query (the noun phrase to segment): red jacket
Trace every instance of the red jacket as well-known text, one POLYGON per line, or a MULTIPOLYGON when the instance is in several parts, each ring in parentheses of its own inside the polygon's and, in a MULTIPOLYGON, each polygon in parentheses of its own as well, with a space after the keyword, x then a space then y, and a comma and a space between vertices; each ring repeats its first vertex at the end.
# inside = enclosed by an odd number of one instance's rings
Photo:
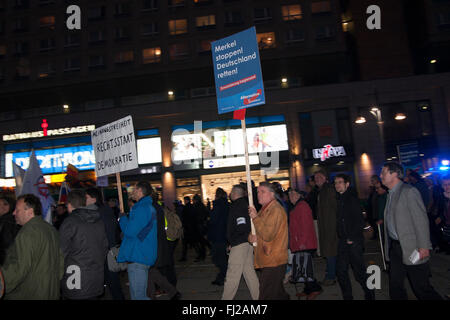
POLYGON ((317 239, 311 209, 307 202, 302 200, 303 201, 298 201, 294 208, 290 211, 289 228, 289 232, 290 248, 291 252, 301 251, 306 250, 317 249, 317 239))

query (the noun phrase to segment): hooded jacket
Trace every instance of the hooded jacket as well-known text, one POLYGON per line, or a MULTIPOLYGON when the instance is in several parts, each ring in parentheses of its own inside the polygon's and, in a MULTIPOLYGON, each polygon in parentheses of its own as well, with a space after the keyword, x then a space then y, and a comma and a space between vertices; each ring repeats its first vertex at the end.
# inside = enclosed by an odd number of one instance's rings
POLYGON ((89 205, 91 206, 74 209, 64 221, 59 230, 61 246, 65 260, 65 272, 61 284, 63 296, 70 299, 86 299, 95 297, 101 295, 104 289, 104 265, 107 253, 109 248, 104 225, 97 207, 94 205, 89 205), (79 268, 80 279, 79 286, 76 285, 76 278, 77 268, 79 268))

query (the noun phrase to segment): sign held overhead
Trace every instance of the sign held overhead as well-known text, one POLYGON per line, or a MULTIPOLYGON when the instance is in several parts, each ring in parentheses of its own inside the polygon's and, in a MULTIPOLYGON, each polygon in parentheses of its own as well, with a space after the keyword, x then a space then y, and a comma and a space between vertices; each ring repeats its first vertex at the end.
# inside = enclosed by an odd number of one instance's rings
POLYGON ((94 150, 96 162, 95 170, 98 177, 130 170, 138 168, 138 165, 136 147, 136 143, 133 124, 131 115, 101 127, 91 132, 92 145, 94 150))

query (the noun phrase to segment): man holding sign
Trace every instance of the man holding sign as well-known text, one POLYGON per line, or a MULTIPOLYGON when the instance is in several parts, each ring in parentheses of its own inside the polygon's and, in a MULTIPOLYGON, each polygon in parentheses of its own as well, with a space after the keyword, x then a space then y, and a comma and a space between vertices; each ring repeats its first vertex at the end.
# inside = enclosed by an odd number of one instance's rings
POLYGON ((283 208, 276 199, 274 187, 269 182, 261 182, 258 188, 258 200, 262 207, 258 213, 253 206, 249 206, 249 214, 254 224, 256 231, 256 235, 249 234, 249 242, 257 243, 255 250, 255 268, 261 268, 259 300, 289 300, 289 295, 285 290, 283 284, 284 277, 288 260, 288 231, 287 216, 283 208))

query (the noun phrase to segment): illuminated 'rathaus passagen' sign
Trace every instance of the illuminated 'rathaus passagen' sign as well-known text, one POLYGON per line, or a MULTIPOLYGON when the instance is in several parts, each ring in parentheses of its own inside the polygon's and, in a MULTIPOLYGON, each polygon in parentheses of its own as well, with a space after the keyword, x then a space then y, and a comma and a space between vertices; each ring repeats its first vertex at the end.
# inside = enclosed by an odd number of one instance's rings
MULTIPOLYGON (((95 125, 89 125, 83 126, 72 127, 53 129, 47 130, 47 136, 53 136, 71 134, 81 133, 88 132, 95 130, 95 125)), ((22 133, 11 134, 7 135, 3 135, 3 141, 7 141, 27 139, 34 138, 44 137, 44 131, 40 130, 42 131, 38 131, 22 133)))

